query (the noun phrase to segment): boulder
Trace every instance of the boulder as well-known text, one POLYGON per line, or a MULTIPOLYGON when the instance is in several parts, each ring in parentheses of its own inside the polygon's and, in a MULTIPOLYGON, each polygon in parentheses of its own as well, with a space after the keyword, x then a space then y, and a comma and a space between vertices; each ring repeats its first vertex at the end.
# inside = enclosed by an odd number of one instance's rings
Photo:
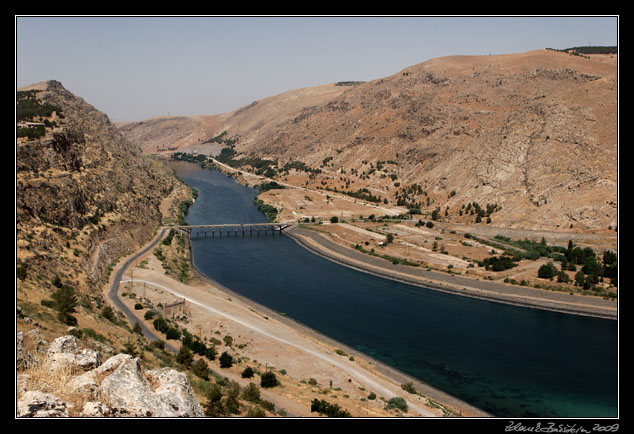
POLYGON ((169 368, 148 372, 148 376, 156 386, 154 390, 142 370, 138 358, 129 357, 121 361, 113 373, 103 379, 99 388, 100 396, 109 402, 115 411, 134 417, 195 417, 204 415, 201 407, 194 395, 185 375, 169 368))
POLYGON ((100 402, 89 401, 84 404, 81 415, 83 417, 106 417, 112 415, 112 410, 106 405, 100 402))
POLYGON ((27 391, 17 403, 17 417, 69 417, 66 403, 54 395, 37 391, 27 391))
POLYGON ((195 397, 193 390, 185 374, 170 368, 162 368, 162 369, 147 371, 146 375, 152 384, 158 384, 154 389, 154 393, 171 406, 177 417, 200 417, 204 416, 204 411, 195 397))
POLYGON ((101 363, 101 356, 97 351, 89 349, 82 349, 78 346, 76 337, 71 335, 56 338, 49 348, 47 355, 46 362, 51 370, 64 369, 78 369, 86 371, 98 367, 101 363))
MULTIPOLYGON (((65 384, 65 392, 75 393, 78 402, 84 402, 80 415, 86 417, 123 416, 128 417, 204 417, 204 412, 193 391, 185 374, 170 368, 143 371, 139 359, 127 354, 119 354, 109 358, 103 364, 97 351, 81 349, 74 336, 64 336, 54 340, 47 352, 47 362, 50 369, 65 369, 71 376, 65 384), (73 375, 80 370, 79 375, 73 375)), ((19 402, 18 417, 50 416, 68 416, 67 404, 52 394, 44 394, 38 391, 26 391, 27 377, 21 383, 20 392, 22 396, 19 402)), ((18 346, 20 346, 22 337, 18 335, 18 346)))

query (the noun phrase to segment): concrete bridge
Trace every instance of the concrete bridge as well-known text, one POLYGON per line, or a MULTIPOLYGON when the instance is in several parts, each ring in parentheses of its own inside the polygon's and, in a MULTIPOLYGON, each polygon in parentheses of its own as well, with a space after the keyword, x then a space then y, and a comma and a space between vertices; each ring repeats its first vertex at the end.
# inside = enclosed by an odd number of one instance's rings
POLYGON ((198 225, 172 225, 168 227, 180 232, 182 234, 187 232, 191 238, 194 234, 197 239, 201 236, 205 237, 209 236, 213 237, 217 236, 222 237, 223 233, 229 236, 233 235, 236 236, 240 235, 245 236, 246 234, 259 236, 261 233, 265 235, 269 232, 274 235, 276 231, 280 233, 285 229, 293 225, 293 223, 246 223, 244 224, 220 224, 198 225))

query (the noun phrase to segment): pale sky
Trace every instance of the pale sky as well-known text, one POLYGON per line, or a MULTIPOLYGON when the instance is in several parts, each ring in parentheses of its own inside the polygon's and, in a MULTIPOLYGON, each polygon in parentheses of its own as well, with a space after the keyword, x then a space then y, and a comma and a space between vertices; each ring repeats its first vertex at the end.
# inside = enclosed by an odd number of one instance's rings
POLYGON ((113 121, 132 121, 167 115, 209 115, 229 112, 259 99, 294 89, 342 81, 368 81, 394 74, 407 67, 437 57, 456 55, 511 54, 546 48, 562 49, 577 46, 618 45, 618 16, 488 17, 407 17, 316 17, 84 16, 15 16, 15 47, 16 87, 53 79, 103 112, 113 121))

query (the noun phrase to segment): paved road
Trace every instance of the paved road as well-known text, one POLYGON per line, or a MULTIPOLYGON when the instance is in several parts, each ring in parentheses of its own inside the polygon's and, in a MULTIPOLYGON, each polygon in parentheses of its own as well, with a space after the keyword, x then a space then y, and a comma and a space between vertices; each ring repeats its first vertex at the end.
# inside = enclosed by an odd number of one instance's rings
MULTIPOLYGON (((152 249, 163 239, 168 228, 163 228, 157 237, 150 243, 125 261, 118 271, 116 272, 108 294, 109 298, 117 308, 123 312, 132 327, 138 321, 142 329, 144 336, 151 341, 163 340, 157 335, 141 321, 139 321, 129 308, 118 298, 118 289, 124 274, 133 262, 152 249)), ((166 342, 166 347, 175 352, 177 351, 176 348, 166 342)))

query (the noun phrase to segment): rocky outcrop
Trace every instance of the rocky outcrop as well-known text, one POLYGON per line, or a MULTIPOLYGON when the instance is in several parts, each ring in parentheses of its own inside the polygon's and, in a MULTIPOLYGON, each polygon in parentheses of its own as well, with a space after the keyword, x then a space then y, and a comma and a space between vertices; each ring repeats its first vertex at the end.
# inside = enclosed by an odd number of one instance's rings
MULTIPOLYGON (((41 367, 51 372, 62 371, 72 376, 64 383, 64 395, 73 397, 72 402, 83 404, 78 416, 83 417, 204 417, 204 411, 197 400, 185 374, 169 368, 144 371, 138 358, 125 354, 119 354, 109 358, 102 364, 99 352, 79 347, 76 336, 64 336, 55 339, 48 349, 41 367)), ((17 417, 67 417, 74 406, 52 393, 47 393, 37 390, 27 390, 33 379, 27 374, 20 374, 18 392, 17 417)), ((22 359, 29 360, 34 358, 27 352, 23 351, 22 359)), ((23 338, 21 334, 18 341, 19 348, 23 350, 22 342, 23 338)))
POLYGON ((84 282, 93 288, 100 287, 113 261, 150 238, 162 219, 160 208, 161 202, 180 183, 167 167, 143 155, 138 148, 124 139, 105 114, 65 89, 58 81, 47 81, 27 88, 36 92, 36 101, 59 108, 55 116, 45 120, 55 124, 55 128, 47 128, 44 136, 32 139, 20 136, 16 148, 16 233, 18 244, 18 262, 24 264, 29 271, 26 278, 38 275, 52 280, 56 276, 77 276, 74 282, 84 282))
POLYGON ((45 393, 38 391, 27 391, 17 404, 17 417, 69 417, 67 404, 59 398, 52 394, 45 393))

